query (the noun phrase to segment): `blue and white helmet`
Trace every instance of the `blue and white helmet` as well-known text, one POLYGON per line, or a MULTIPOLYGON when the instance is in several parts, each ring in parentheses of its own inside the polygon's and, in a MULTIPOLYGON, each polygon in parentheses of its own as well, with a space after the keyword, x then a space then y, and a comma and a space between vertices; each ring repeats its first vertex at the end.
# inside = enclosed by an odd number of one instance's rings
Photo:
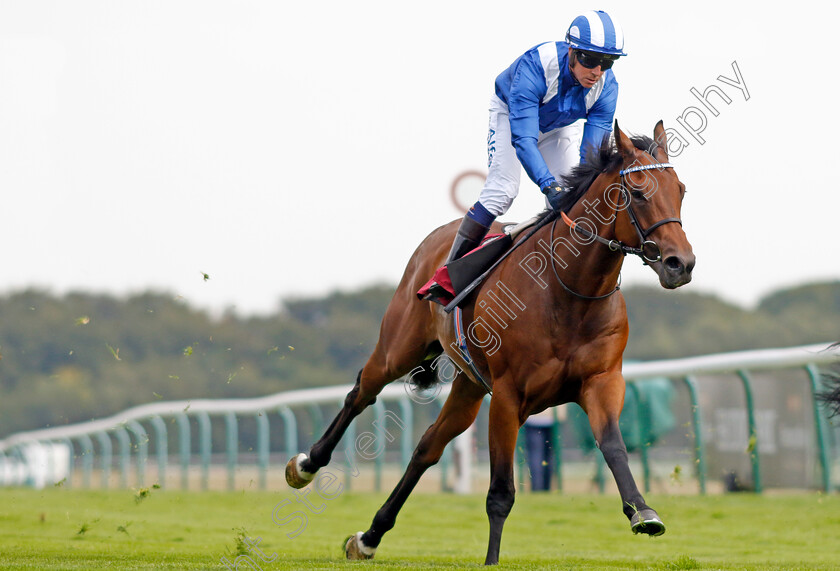
POLYGON ((592 10, 577 16, 570 25, 566 35, 566 40, 573 48, 617 56, 627 56, 624 52, 624 35, 621 25, 604 11, 596 11, 592 10))

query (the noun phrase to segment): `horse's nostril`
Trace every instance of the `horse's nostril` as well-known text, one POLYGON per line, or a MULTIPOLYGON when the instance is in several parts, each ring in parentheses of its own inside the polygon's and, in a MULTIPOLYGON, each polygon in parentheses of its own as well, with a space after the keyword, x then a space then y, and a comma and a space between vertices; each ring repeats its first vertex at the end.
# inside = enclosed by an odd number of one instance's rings
POLYGON ((675 272, 682 272, 685 266, 679 257, 674 256, 670 256, 664 260, 664 264, 666 268, 670 271, 675 272))

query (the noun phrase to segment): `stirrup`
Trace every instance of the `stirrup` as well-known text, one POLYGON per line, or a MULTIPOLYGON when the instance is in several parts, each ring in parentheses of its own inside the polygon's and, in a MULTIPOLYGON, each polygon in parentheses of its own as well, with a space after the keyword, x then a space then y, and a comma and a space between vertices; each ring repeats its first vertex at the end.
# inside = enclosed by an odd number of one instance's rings
POLYGON ((453 296, 443 287, 436 283, 434 283, 429 288, 427 293, 423 296, 422 300, 433 302, 445 307, 450 302, 453 300, 453 296))

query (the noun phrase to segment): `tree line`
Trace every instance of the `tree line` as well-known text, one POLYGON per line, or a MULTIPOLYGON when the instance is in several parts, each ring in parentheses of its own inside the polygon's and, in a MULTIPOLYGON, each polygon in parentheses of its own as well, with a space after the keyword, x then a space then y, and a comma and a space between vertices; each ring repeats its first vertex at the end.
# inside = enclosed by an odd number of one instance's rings
MULTIPOLYGON (((163 292, 148 292, 128 297, 76 292, 60 296, 39 290, 18 291, 0 297, 0 437, 18 431, 105 417, 132 406, 158 400, 254 397, 292 389, 353 382, 377 341, 380 321, 395 289, 393 285, 374 285, 353 292, 335 292, 322 297, 285 299, 277 313, 264 316, 211 315, 163 292)), ((840 339, 840 280, 779 290, 763 298, 755 309, 745 309, 710 295, 648 287, 624 288, 631 330, 626 358, 644 360, 681 357, 727 351, 809 344, 840 339)))

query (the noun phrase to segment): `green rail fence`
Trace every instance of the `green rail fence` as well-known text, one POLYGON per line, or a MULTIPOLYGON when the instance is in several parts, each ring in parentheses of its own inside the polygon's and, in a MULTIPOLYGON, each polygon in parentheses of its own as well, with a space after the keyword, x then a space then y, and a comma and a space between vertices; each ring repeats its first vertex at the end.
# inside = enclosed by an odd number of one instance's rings
MULTIPOLYGON (((67 487, 109 486, 111 471, 116 469, 120 487, 129 487, 133 467, 135 486, 143 487, 152 472, 160 486, 176 481, 183 488, 209 489, 211 469, 223 458, 227 489, 235 489, 237 470, 246 463, 256 468, 256 488, 267 489, 269 471, 282 471, 286 460, 313 444, 301 434, 302 422, 316 439, 325 427, 325 407, 340 408, 351 385, 284 392, 259 398, 160 402, 134 407, 106 419, 13 434, 0 441, 0 485, 46 485, 63 479, 67 487), (253 421, 253 438, 245 461, 240 426, 253 421), (153 450, 156 467, 148 466, 150 444, 153 450), (179 470, 179 478, 166 479, 172 470, 179 470), (65 460, 55 451, 67 450, 65 460)), ((628 384, 628 402, 635 403, 624 411, 640 435, 640 445, 634 454, 642 466, 641 480, 646 491, 651 488, 651 403, 646 401, 643 384, 651 379, 667 379, 674 386, 684 386, 690 406, 690 447, 699 493, 706 494, 708 477, 701 409, 702 376, 731 375, 739 380, 744 395, 752 489, 759 494, 764 489, 761 468, 762 444, 755 417, 754 373, 779 370, 805 370, 808 378, 821 490, 832 490, 832 451, 828 418, 815 396, 821 391, 821 373, 839 361, 838 349, 827 343, 800 347, 739 352, 673 360, 626 364, 623 372, 628 384)), ((351 488, 359 459, 373 464, 374 489, 382 490, 386 448, 399 456, 402 467, 408 464, 419 433, 415 428, 418 408, 436 402, 439 410, 448 393, 448 384, 438 385, 436 393, 413 394, 399 380, 385 388, 372 408, 372 429, 358 434, 356 423, 352 424, 336 454, 344 466, 345 486, 351 488)), ((553 468, 558 489, 564 489, 564 441, 561 421, 556 420, 550 437, 556 451, 553 468)), ((442 459, 441 489, 451 489, 447 474, 454 457, 450 445, 442 459)), ((525 488, 525 446, 516 445, 520 487, 525 488)), ((598 486, 604 490, 603 461, 597 453, 595 463, 598 486)))

